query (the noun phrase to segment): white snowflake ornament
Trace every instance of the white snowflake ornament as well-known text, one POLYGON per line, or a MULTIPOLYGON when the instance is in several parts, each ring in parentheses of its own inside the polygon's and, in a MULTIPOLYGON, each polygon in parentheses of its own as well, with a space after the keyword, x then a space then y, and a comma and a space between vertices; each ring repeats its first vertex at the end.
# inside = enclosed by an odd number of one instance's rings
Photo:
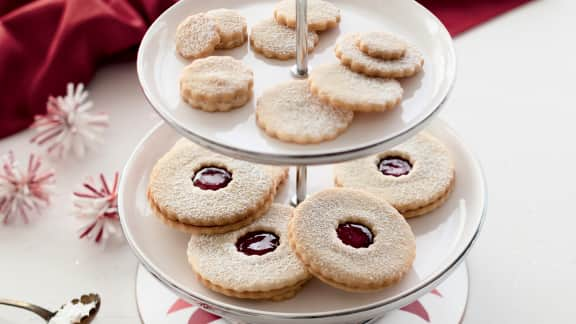
POLYGON ((117 195, 119 175, 116 171, 111 187, 102 173, 99 175, 99 182, 90 177, 83 185, 85 192, 74 192, 74 208, 76 216, 85 221, 79 230, 79 238, 92 240, 96 243, 106 242, 112 236, 121 236, 118 212, 117 199, 117 195))
POLYGON ((14 217, 20 216, 26 224, 29 222, 29 217, 31 213, 39 213, 42 207, 46 207, 50 204, 50 200, 52 185, 54 181, 54 172, 51 170, 43 170, 41 159, 32 154, 29 157, 27 169, 23 169, 15 159, 13 152, 10 152, 2 158, 0 173, 0 216, 3 224, 7 224, 11 223, 14 217))
POLYGON ((39 115, 35 116, 35 120, 31 127, 35 129, 37 133, 30 141, 39 145, 47 145, 47 152, 51 155, 62 158, 68 155, 72 151, 76 156, 80 158, 84 156, 86 151, 91 148, 94 144, 100 142, 100 137, 108 125, 108 116, 104 113, 90 113, 94 103, 88 100, 88 92, 84 90, 84 86, 81 82, 75 87, 71 82, 67 86, 67 96, 49 97, 47 105, 47 113, 44 115, 39 115))

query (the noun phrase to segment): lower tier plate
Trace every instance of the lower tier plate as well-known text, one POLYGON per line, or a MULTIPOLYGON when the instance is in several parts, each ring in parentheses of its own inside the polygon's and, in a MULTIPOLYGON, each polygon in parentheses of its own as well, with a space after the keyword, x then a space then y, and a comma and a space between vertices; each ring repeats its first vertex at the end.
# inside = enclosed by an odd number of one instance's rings
MULTIPOLYGON (((252 323, 356 323, 376 317, 382 313, 408 305, 430 291, 440 283, 461 263, 477 237, 485 214, 486 200, 485 183, 479 164, 466 147, 444 123, 436 121, 427 130, 447 145, 456 165, 456 183, 454 191, 443 207, 425 216, 409 220, 417 240, 417 255, 412 269, 400 283, 376 293, 352 294, 329 287, 317 280, 310 281, 295 298, 281 302, 252 301, 230 298, 208 290, 196 279, 186 259, 186 250, 188 235, 164 226, 151 212, 148 206, 145 193, 149 174, 154 164, 181 136, 165 124, 158 125, 145 137, 136 149, 125 167, 119 190, 119 212, 124 233, 129 244, 145 268, 180 297, 198 304, 214 313, 252 323)), ((316 166, 308 169, 309 193, 333 186, 332 166, 316 166)), ((293 172, 289 181, 280 192, 277 201, 287 203, 294 192, 293 172)))
MULTIPOLYGON (((438 287, 418 300, 397 310, 387 312, 381 317, 362 323, 367 324, 456 324, 460 323, 465 313, 467 304, 469 287, 468 273, 466 263, 463 263, 438 287)), ((207 312, 197 305, 183 300, 153 277, 143 266, 139 266, 136 278, 136 296, 138 311, 143 324, 155 324, 159 323, 172 324, 242 324, 234 319, 222 318, 207 312)))

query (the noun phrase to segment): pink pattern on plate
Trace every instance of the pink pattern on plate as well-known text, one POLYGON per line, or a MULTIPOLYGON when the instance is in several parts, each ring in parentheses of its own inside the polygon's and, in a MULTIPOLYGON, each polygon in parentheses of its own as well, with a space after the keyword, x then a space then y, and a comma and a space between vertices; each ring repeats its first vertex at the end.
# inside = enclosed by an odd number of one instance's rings
MULTIPOLYGON (((192 314, 188 321, 188 324, 207 324, 213 321, 220 319, 220 317, 205 311, 201 308, 197 308, 192 314)), ((418 300, 414 302, 399 309, 401 310, 415 315, 427 322, 430 323, 430 317, 427 311, 424 307, 418 300)), ((177 299, 173 305, 169 309, 167 313, 168 315, 183 309, 193 307, 195 306, 191 304, 182 299, 177 299)), ((443 297, 441 293, 436 289, 433 289, 430 293, 440 297, 443 297)))

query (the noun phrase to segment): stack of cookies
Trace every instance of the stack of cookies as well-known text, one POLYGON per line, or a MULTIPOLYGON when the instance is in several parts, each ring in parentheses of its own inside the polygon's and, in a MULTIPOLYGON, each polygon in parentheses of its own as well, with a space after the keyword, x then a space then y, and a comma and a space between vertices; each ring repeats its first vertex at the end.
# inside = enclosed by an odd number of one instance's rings
POLYGON ((268 135, 283 141, 301 144, 311 144, 332 140, 346 130, 352 123, 354 112, 381 112, 397 106, 402 101, 403 87, 395 78, 411 77, 421 71, 423 64, 422 55, 412 46, 394 35, 382 32, 348 34, 340 38, 335 48, 336 55, 341 62, 313 67, 308 81, 290 81, 272 87, 264 92, 257 102, 256 121, 259 127, 268 135))
MULTIPOLYGON (((284 60, 290 59, 296 57, 296 14, 295 10, 296 0, 283 0, 276 4, 273 17, 261 21, 252 26, 250 38, 251 45, 254 50, 269 58, 284 60)), ((319 37, 318 32, 324 31, 331 28, 337 27, 340 21, 340 10, 335 6, 329 2, 321 0, 308 0, 307 15, 308 30, 307 41, 307 51, 311 53, 319 41, 319 37)))
POLYGON ((337 188, 326 189, 311 196, 296 208, 273 202, 279 187, 287 178, 287 168, 258 165, 233 159, 209 151, 183 139, 177 142, 156 164, 151 172, 147 194, 149 204, 153 212, 164 224, 192 235, 187 250, 188 260, 198 280, 211 290, 228 296, 249 299, 283 300, 294 296, 310 278, 315 277, 333 287, 352 292, 365 292, 383 289, 401 280, 412 266, 415 256, 415 238, 406 219, 428 213, 446 201, 454 185, 454 167, 448 151, 442 143, 426 133, 421 133, 405 143, 390 150, 367 158, 335 165, 335 181, 337 188))

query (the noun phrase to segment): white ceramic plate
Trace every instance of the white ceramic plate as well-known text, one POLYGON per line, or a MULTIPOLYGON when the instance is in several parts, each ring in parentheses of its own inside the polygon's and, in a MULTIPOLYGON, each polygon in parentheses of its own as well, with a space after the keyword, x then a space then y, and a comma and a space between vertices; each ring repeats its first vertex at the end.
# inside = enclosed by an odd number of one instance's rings
MULTIPOLYGON (((428 121, 438 110, 453 84, 455 73, 455 57, 451 37, 439 20, 419 4, 411 0, 333 0, 334 4, 341 8, 342 20, 339 28, 322 33, 318 46, 310 57, 311 69, 320 64, 337 61, 333 49, 336 39, 341 35, 350 32, 385 30, 400 35, 417 46, 423 52, 425 59, 424 71, 416 76, 402 81, 405 91, 405 97, 402 104, 391 111, 382 113, 357 114, 350 129, 333 141, 312 145, 287 144, 269 137, 256 126, 254 113, 255 99, 242 108, 226 113, 209 113, 188 107, 180 98, 178 82, 181 70, 190 62, 178 56, 175 50, 174 36, 177 25, 188 15, 216 8, 231 8, 239 10, 247 19, 249 27, 264 18, 272 17, 274 1, 255 0, 251 1, 226 0, 194 1, 183 0, 177 3, 161 15, 148 30, 140 46, 137 62, 139 80, 146 96, 153 107, 166 121, 186 137, 223 154, 257 162, 288 165, 303 164, 317 164, 348 160, 386 149, 407 139, 428 121)), ((256 98, 268 87, 281 81, 291 79, 290 69, 295 60, 286 61, 270 60, 256 53, 247 44, 235 50, 216 51, 215 55, 229 55, 242 60, 254 69, 255 77, 254 93, 256 98)))
MULTIPOLYGON (((124 170, 119 191, 119 211, 125 236, 136 255, 147 269, 173 291, 208 308, 213 312, 252 323, 301 323, 305 322, 324 323, 342 323, 365 320, 380 315, 385 311, 395 309, 415 300, 438 284, 460 263, 478 234, 485 210, 485 194, 484 181, 479 165, 463 144, 443 123, 434 122, 428 130, 446 144, 453 156, 456 166, 457 177, 455 190, 445 205, 431 214, 409 221, 417 238, 417 255, 413 268, 400 283, 378 293, 354 294, 337 290, 323 284, 317 280, 312 280, 295 298, 281 302, 250 301, 231 298, 209 291, 197 281, 186 259, 186 249, 188 236, 164 225, 151 214, 145 196, 149 173, 155 163, 181 135, 163 123, 153 129, 135 150, 124 170)), ((332 170, 329 165, 309 168, 309 191, 313 192, 332 186, 332 170)), ((293 173, 289 182, 281 192, 277 201, 287 203, 293 191, 293 173)))

